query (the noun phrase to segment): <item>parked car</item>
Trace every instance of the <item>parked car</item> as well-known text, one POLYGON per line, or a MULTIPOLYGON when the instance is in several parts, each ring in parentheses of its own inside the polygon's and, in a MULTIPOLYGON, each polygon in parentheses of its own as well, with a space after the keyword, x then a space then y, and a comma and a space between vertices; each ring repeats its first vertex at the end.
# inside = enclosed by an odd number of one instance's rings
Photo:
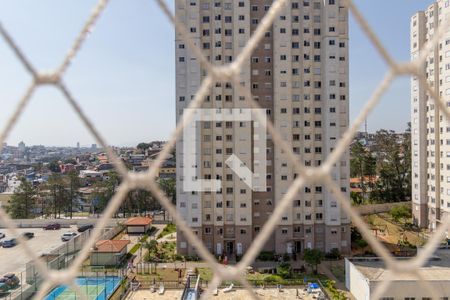
POLYGON ((0 239, 6 238, 5 237, 6 235, 5 234, 0 232, 0 239))
POLYGON ((91 224, 87 225, 85 225, 79 226, 77 231, 81 233, 82 232, 86 231, 90 229, 93 229, 94 226, 91 224))
POLYGON ((19 278, 14 274, 12 273, 8 273, 10 274, 6 274, 1 278, 0 279, 0 292, 4 293, 11 289, 17 288, 19 286, 20 282, 19 278))
POLYGON ((62 226, 58 223, 50 223, 43 227, 44 230, 59 230, 61 227, 62 226))
POLYGON ((13 287, 17 287, 20 283, 20 281, 18 277, 15 274, 11 273, 7 273, 9 274, 5 274, 3 277, 9 285, 13 287))
POLYGON ((77 233, 73 232, 68 232, 64 233, 61 237, 61 240, 64 242, 71 240, 73 237, 77 235, 77 233))
POLYGON ((8 248, 13 247, 17 245, 17 240, 14 238, 10 238, 12 239, 4 240, 3 243, 2 247, 4 248, 8 248))
POLYGON ((32 232, 25 232, 24 234, 23 232, 23 237, 27 239, 35 238, 34 237, 34 233, 32 232))

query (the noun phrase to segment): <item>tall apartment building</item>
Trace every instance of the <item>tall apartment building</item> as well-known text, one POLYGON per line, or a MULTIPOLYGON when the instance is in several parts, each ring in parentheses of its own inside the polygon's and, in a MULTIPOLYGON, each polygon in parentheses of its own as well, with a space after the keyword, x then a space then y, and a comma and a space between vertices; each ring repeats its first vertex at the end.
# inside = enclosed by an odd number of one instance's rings
MULTIPOLYGON (((282 11, 241 70, 239 83, 250 91, 282 137, 292 148, 300 163, 307 167, 318 167, 324 162, 348 126, 349 101, 348 96, 348 9, 340 4, 340 0, 291 0, 282 11)), ((177 208, 194 232, 214 255, 243 255, 298 175, 284 152, 268 135, 266 150, 266 191, 252 191, 224 162, 234 152, 246 166, 253 166, 253 122, 203 122, 196 132, 196 179, 220 179, 222 189, 219 193, 187 191, 183 189, 184 174, 184 159, 183 139, 177 140, 177 208)), ((232 62, 242 50, 272 4, 272 0, 176 0, 176 16, 185 26, 192 40, 213 64, 220 65, 232 62)), ((350 252, 350 219, 345 215, 336 199, 324 186, 317 184, 304 186, 297 194, 288 211, 282 216, 263 250, 289 254, 302 253, 305 248, 317 248, 325 252, 337 247, 342 253, 350 252)), ((183 112, 196 93, 207 73, 182 39, 180 32, 176 32, 176 105, 177 121, 181 120, 183 112)), ((234 88, 232 82, 216 82, 210 89, 202 108, 221 110, 251 107, 248 99, 234 88)), ((349 196, 349 158, 347 153, 332 167, 331 175, 345 194, 349 196)), ((184 235, 178 230, 177 247, 179 253, 194 255, 195 249, 184 235)))
MULTIPOLYGON (((412 77, 411 85, 412 172, 412 207, 415 223, 420 226, 434 230, 446 213, 450 212, 450 121, 445 118, 438 106, 434 104, 429 95, 416 77, 412 77)), ((450 31, 445 27, 445 34, 428 56, 426 62, 421 71, 435 92, 443 98, 450 108, 450 31)), ((444 18, 450 18, 450 7, 449 0, 440 0, 430 5, 425 11, 420 11, 411 17, 411 58, 414 59, 420 55, 424 45, 427 41, 432 39, 439 25, 443 22, 444 18)))

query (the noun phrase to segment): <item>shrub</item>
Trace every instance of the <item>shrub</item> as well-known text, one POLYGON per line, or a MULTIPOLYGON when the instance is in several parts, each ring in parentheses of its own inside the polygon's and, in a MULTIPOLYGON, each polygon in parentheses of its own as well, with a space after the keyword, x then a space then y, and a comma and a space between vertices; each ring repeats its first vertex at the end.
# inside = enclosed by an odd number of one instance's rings
POLYGON ((131 255, 135 254, 141 246, 141 245, 142 244, 138 243, 134 245, 129 252, 131 255))
POLYGON ((390 211, 390 213, 393 219, 397 222, 399 222, 400 219, 403 219, 404 223, 406 223, 406 220, 411 217, 411 207, 404 205, 394 206, 390 211))
POLYGON ((365 240, 361 239, 357 241, 356 242, 357 246, 360 248, 365 248, 368 244, 365 240))
POLYGON ((330 295, 333 300, 343 300, 347 299, 344 292, 340 291, 335 288, 335 281, 331 280, 327 280, 324 282, 324 286, 327 288, 331 295, 330 295))
POLYGON ((273 252, 263 251, 262 251, 257 258, 258 260, 263 261, 273 261, 274 259, 274 254, 273 252))
POLYGON ((278 283, 282 282, 282 278, 280 276, 276 275, 268 275, 268 276, 264 278, 264 282, 267 283, 278 283))
POLYGON ((287 262, 282 262, 277 268, 277 273, 280 277, 284 279, 288 279, 292 277, 291 267, 289 263, 287 262))
POLYGON ((332 250, 331 248, 331 251, 325 254, 325 258, 330 259, 340 259, 341 257, 339 250, 337 248, 333 248, 332 250))

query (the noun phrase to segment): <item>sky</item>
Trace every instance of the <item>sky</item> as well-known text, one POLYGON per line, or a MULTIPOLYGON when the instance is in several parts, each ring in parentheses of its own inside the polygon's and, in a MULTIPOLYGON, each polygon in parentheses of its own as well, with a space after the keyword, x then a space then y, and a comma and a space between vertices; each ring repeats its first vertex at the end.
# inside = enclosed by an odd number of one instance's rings
MULTIPOLYGON (((65 75, 64 81, 85 112, 109 144, 118 146, 133 145, 143 141, 167 140, 175 126, 175 86, 174 29, 153 0, 112 0, 65 75)), ((96 3, 92 0, 0 0, 0 21, 37 70, 52 70, 59 65, 96 3)), ((7 139, 8 144, 16 145, 22 140, 29 145, 75 146, 78 141, 82 146, 97 143, 57 89, 48 85, 39 88, 7 139)), ((409 20, 414 13, 427 7, 433 1, 415 0, 353 0, 396 61, 409 61, 409 20)), ((367 101, 387 71, 387 66, 351 16, 350 21, 350 120, 354 119, 367 101)), ((0 129, 4 128, 18 101, 31 81, 30 76, 16 58, 4 40, 0 39, 0 129)), ((373 131, 381 128, 404 131, 410 115, 410 85, 408 77, 396 79, 368 120, 368 130, 373 131)))

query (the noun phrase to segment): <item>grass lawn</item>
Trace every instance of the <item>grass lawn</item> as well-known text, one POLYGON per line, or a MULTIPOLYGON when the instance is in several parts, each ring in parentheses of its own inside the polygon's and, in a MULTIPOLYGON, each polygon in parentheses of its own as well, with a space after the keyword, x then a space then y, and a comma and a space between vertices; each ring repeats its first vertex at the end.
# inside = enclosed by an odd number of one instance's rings
POLYGON ((159 239, 165 236, 173 233, 176 232, 176 225, 172 223, 168 223, 170 224, 166 225, 162 232, 158 235, 157 239, 159 239))
POLYGON ((141 246, 141 245, 142 244, 138 243, 134 245, 129 252, 131 254, 135 254, 141 246))
POLYGON ((198 272, 202 280, 204 280, 211 281, 211 280, 213 276, 213 271, 209 268, 197 268, 198 272))
POLYGON ((331 271, 336 278, 341 282, 345 282, 345 269, 343 267, 339 266, 333 266, 332 268, 331 266, 331 271))

